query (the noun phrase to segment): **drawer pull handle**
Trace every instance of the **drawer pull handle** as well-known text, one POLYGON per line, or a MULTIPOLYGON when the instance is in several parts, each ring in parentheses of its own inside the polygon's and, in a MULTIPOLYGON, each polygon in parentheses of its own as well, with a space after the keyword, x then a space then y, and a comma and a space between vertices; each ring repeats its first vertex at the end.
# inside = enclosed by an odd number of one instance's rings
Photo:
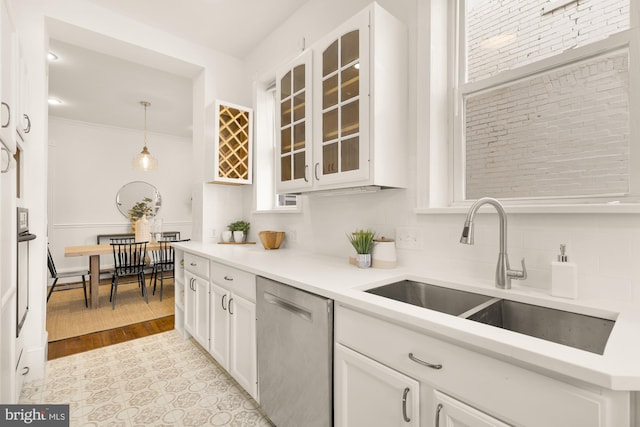
POLYGON ((402 403, 403 416, 404 422, 408 423, 412 420, 407 416, 407 396, 410 391, 410 388, 406 387, 404 390, 403 394, 402 403))
POLYGON ((197 267, 197 263, 191 262, 190 265, 195 267, 196 265, 197 267))
POLYGON ((24 367, 22 373, 23 376, 25 376, 29 374, 30 370, 30 368, 28 367, 24 367))
POLYGON ((435 418, 435 427, 439 427, 440 425, 439 420, 440 422, 440 413, 443 408, 443 406, 442 404, 438 404, 436 411, 435 418))
POLYGON ((428 362, 422 360, 414 356, 413 353, 409 353, 408 356, 410 360, 419 364, 433 369, 437 369, 438 370, 443 368, 442 364, 432 364, 428 362))
POLYGON ((234 280, 233 277, 225 275, 224 278, 224 280, 228 281, 232 281, 234 280))

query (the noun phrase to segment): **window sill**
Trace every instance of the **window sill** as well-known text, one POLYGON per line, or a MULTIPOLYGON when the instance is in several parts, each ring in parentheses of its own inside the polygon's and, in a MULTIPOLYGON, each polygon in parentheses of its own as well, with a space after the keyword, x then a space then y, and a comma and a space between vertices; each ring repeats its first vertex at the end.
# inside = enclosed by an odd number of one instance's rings
POLYGON ((257 210, 253 210, 252 214, 295 214, 302 213, 301 205, 297 207, 281 208, 263 209, 257 210))
MULTIPOLYGON (((505 204, 504 208, 507 213, 526 214, 633 214, 640 213, 640 204, 636 203, 605 203, 601 204, 565 204, 543 205, 511 205, 505 204)), ((470 204, 466 206, 435 207, 431 208, 415 208, 414 213, 422 215, 457 214, 465 214, 469 211, 470 204)))

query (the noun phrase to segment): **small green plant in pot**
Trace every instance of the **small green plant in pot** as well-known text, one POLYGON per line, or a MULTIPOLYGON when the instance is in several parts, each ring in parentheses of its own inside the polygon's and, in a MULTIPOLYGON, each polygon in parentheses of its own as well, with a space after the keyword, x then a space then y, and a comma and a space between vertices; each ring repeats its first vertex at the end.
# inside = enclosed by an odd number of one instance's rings
POLYGON ((375 232, 369 229, 365 230, 361 229, 355 231, 350 234, 347 234, 347 237, 357 253, 356 264, 359 268, 367 268, 371 266, 371 254, 374 242, 375 232))
POLYGON ((236 243, 240 243, 245 241, 249 231, 250 227, 250 223, 244 220, 241 220, 230 223, 227 227, 229 231, 233 232, 233 238, 236 243))

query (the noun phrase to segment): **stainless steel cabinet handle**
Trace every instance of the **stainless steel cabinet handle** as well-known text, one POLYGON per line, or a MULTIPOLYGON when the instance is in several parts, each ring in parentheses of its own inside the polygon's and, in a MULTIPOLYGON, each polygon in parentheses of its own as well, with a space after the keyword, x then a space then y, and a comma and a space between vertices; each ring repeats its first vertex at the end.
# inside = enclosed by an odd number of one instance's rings
POLYGON ((24 117, 27 121, 27 126, 22 130, 26 133, 29 133, 31 129, 31 123, 30 118, 27 114, 23 114, 24 117))
POLYGON ((406 387, 404 390, 403 395, 402 402, 403 418, 406 423, 408 423, 412 420, 407 416, 407 411, 406 405, 407 399, 407 395, 410 391, 410 388, 406 387))
POLYGON ((294 304, 279 297, 268 292, 264 292, 264 298, 265 302, 275 305, 296 315, 307 321, 312 321, 312 317, 310 312, 294 304))
POLYGON ((227 310, 227 308, 226 308, 224 303, 225 301, 225 299, 227 295, 225 293, 222 297, 221 302, 222 308, 223 310, 227 310))
POLYGON ((440 415, 441 410, 443 409, 443 405, 442 404, 438 404, 436 411, 435 418, 435 427, 439 427, 440 415))
POLYGON ((408 354, 409 359, 421 365, 434 369, 442 369, 443 365, 441 364, 433 364, 422 360, 414 356, 412 352, 408 354))
POLYGON ((29 375, 27 374, 30 372, 30 368, 28 367, 24 367, 22 373, 23 376, 29 375))
POLYGON ((316 163, 314 167, 314 171, 315 179, 318 180, 319 180, 318 173, 318 169, 319 163, 316 163))
POLYGON ((9 104, 5 102, 1 102, 2 106, 3 106, 7 108, 8 115, 7 116, 7 122, 0 127, 5 128, 9 126, 11 121, 11 109, 9 104))
POLYGON ((234 280, 233 277, 225 275, 224 278, 224 280, 228 281, 232 281, 234 280))
POLYGON ((305 165, 304 177, 303 177, 305 182, 308 182, 307 173, 308 169, 308 165, 305 165))
POLYGON ((193 262, 191 262, 190 265, 195 267, 196 265, 197 267, 197 264, 193 262))
POLYGON ((228 309, 230 315, 233 315, 234 314, 231 309, 232 307, 231 305, 233 301, 233 298, 230 298, 229 300, 228 307, 229 311, 228 309))

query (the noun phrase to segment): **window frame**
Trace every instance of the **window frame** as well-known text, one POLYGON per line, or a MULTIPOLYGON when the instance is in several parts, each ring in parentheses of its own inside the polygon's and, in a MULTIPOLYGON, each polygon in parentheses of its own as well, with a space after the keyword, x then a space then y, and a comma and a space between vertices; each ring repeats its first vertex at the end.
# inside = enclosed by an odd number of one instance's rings
POLYGON ((254 214, 267 213, 302 213, 301 196, 296 196, 296 206, 279 205, 280 196, 276 191, 276 157, 278 156, 276 148, 276 117, 278 105, 275 95, 276 89, 275 79, 254 84, 255 124, 256 133, 254 141, 256 145, 254 167, 255 186, 253 190, 254 214), (270 139, 265 141, 266 135, 270 135, 270 139), (270 117, 264 115, 270 113, 270 117))
POLYGON ((630 84, 629 96, 630 132, 629 186, 630 191, 626 196, 612 195, 601 197, 571 197, 503 199, 506 211, 539 213, 602 212, 640 212, 640 124, 633 117, 640 117, 640 79, 632 76, 640 76, 640 27, 640 4, 630 1, 630 28, 600 41, 578 48, 566 50, 560 54, 508 71, 479 82, 466 83, 466 92, 460 85, 464 64, 461 59, 466 53, 459 42, 465 31, 458 27, 462 20, 464 10, 460 5, 464 1, 428 0, 418 3, 418 73, 429 78, 418 80, 418 117, 427 117, 417 122, 419 172, 418 179, 418 203, 415 213, 436 213, 459 212, 467 209, 474 200, 464 200, 464 180, 465 174, 463 136, 464 117, 461 110, 464 94, 516 80, 552 69, 560 64, 574 63, 606 52, 628 47, 630 84), (433 44, 432 40, 447 40, 433 44))

